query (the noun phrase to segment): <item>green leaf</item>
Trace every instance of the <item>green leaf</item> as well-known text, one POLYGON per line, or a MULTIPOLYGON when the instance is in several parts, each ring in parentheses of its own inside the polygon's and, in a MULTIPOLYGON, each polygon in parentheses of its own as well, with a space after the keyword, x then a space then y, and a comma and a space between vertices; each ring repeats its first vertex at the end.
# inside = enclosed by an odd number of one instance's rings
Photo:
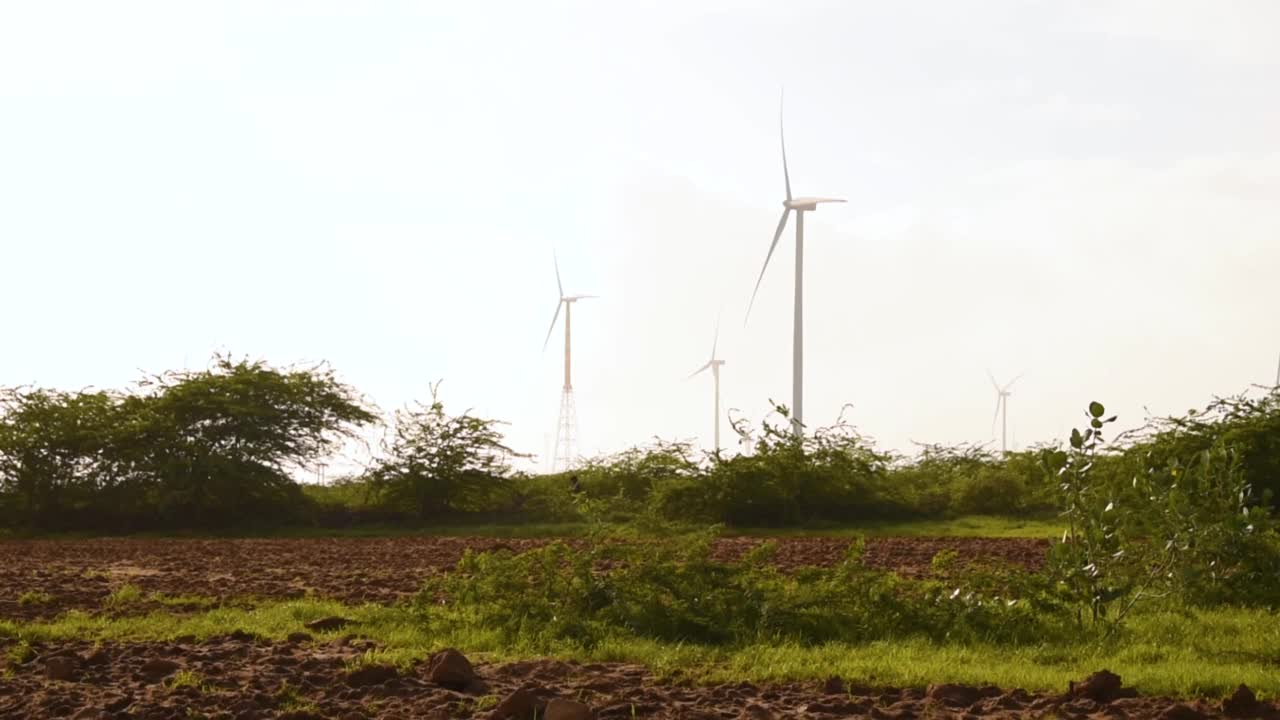
POLYGON ((1094 401, 1089 404, 1089 413, 1094 418, 1101 418, 1105 412, 1104 406, 1100 403, 1094 401))
POLYGON ((1081 449, 1084 443, 1084 439, 1081 435, 1078 429, 1073 429, 1071 434, 1070 441, 1071 446, 1075 449, 1081 449))

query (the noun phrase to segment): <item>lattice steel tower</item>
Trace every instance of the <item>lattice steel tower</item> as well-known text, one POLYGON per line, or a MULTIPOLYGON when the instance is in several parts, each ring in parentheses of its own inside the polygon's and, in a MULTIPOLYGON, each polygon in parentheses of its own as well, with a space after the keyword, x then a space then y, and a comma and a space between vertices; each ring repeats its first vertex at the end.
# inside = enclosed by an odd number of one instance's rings
POLYGON ((548 344, 562 306, 565 310, 564 381, 562 390, 554 458, 551 472, 567 470, 577 456, 577 429, 576 406, 571 378, 571 312, 573 304, 578 300, 598 297, 593 295, 565 295, 558 268, 558 259, 555 260, 557 282, 560 292, 560 296, 555 313, 544 344, 544 350, 548 344))

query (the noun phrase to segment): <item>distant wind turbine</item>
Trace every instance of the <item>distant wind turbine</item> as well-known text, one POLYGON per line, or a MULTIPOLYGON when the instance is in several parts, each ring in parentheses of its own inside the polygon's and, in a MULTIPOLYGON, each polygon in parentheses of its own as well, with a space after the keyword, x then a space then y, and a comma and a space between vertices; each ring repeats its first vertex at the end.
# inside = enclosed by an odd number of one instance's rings
POLYGON ((720 368, 725 365, 725 361, 718 359, 716 352, 718 344, 719 321, 717 321, 716 331, 709 361, 689 376, 689 380, 710 368, 714 381, 714 449, 718 453, 720 449, 720 368))
POLYGON ((993 418, 992 429, 993 434, 996 419, 1000 419, 1002 424, 1002 452, 1007 452, 1007 409, 1008 399, 1011 395, 1010 389, 1023 374, 1020 374, 1004 386, 1000 386, 988 369, 987 373, 997 394, 997 404, 993 418))
POLYGON ((553 461, 553 469, 567 469, 576 452, 576 406, 571 378, 571 310, 573 303, 579 300, 599 297, 594 295, 566 295, 563 286, 558 268, 558 257, 553 253, 559 296, 556 310, 545 340, 543 350, 545 351, 559 316, 561 307, 565 309, 564 376, 556 444, 556 451, 553 461))
POLYGON ((782 103, 780 99, 780 131, 786 198, 783 203, 784 209, 749 304, 747 315, 748 317, 765 272, 784 230, 791 211, 796 211, 796 244, 793 337, 793 400, 791 410, 793 430, 798 437, 803 434, 803 263, 804 213, 816 210, 820 203, 845 202, 842 198, 806 197, 793 198, 785 152, 785 137, 782 120, 782 103))

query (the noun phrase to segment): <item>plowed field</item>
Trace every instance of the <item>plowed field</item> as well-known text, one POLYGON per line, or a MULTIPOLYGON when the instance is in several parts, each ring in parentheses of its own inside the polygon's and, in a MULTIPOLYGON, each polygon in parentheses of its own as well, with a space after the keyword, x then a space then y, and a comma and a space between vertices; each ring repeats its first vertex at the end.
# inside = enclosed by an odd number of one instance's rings
MULTIPOLYGON (((129 605, 134 612, 158 606, 155 592, 170 598, 195 597, 222 602, 256 598, 295 598, 308 594, 350 602, 394 602, 415 592, 428 572, 453 568, 466 549, 484 550, 502 547, 520 551, 543 545, 548 540, 505 540, 469 537, 415 537, 405 538, 240 539, 165 539, 25 540, 0 542, 0 619, 48 618, 70 609, 101 611, 107 598, 120 587, 131 584, 142 591, 142 599, 129 605)), ((962 560, 1010 563, 1033 569, 1043 564, 1048 542, 1034 539, 884 537, 867 539, 863 560, 870 566, 917 577, 929 573, 931 559, 942 550, 954 550, 962 560)), ((828 538, 780 538, 775 562, 783 568, 833 564, 845 556, 850 540, 828 538)), ((751 538, 725 538, 717 541, 714 551, 717 558, 736 559, 763 541, 751 538)))
POLYGON ((406 669, 357 663, 371 643, 345 638, 323 643, 301 634, 288 642, 273 643, 235 634, 201 642, 139 643, 94 645, 84 642, 49 643, 0 683, 0 718, 154 719, 205 718, 248 720, 275 718, 293 720, 391 718, 575 719, 648 718, 699 720, 745 720, 865 718, 907 720, 918 718, 1159 718, 1196 720, 1221 716, 1275 718, 1275 704, 1258 702, 1243 688, 1231 700, 1185 701, 1140 696, 1121 687, 1120 678, 1099 674, 1061 694, 1038 694, 992 687, 937 685, 926 688, 876 688, 847 686, 836 677, 822 683, 779 685, 732 684, 705 686, 658 681, 641 666, 550 661, 470 665, 463 657, 461 673, 437 673, 438 664, 425 661, 406 669))

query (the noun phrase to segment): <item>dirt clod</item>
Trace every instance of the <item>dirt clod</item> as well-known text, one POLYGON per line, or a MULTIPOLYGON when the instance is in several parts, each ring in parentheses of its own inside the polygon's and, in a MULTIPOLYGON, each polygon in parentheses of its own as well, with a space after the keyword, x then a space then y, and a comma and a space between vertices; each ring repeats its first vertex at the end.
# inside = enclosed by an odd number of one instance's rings
POLYGON ((767 706, 756 704, 751 704, 746 706, 738 716, 739 720, 775 720, 775 715, 767 706))
POLYGON ((78 658, 71 656, 48 657, 43 663, 46 678, 58 681, 74 681, 78 675, 79 667, 78 658))
POLYGON ((1262 714, 1264 707, 1258 700, 1254 692, 1242 683, 1222 704, 1222 709, 1225 714, 1234 718, 1249 718, 1256 717, 1262 714))
POLYGON ((546 706, 532 692, 524 688, 519 688, 504 698, 493 710, 489 716, 490 720, 534 720, 546 706))
POLYGON ((559 698, 554 698, 547 703, 545 711, 542 716, 543 720, 592 720, 593 716, 590 707, 580 702, 559 698))
POLYGON ((1207 716, 1202 710, 1192 705, 1185 703, 1177 703, 1164 710, 1160 715, 1160 720, 1204 720, 1207 716))
POLYGON ((140 674, 148 680, 152 682, 158 682, 178 671, 181 667, 179 663, 171 660, 157 658, 147 661, 140 669, 140 674))
POLYGON ((969 686, 947 683, 930 685, 926 692, 926 698, 954 707, 968 707, 977 702, 981 697, 981 692, 976 688, 969 686))
POLYGON ((473 684, 476 680, 476 674, 470 661, 461 653, 455 649, 449 648, 436 653, 431 659, 429 667, 428 678, 432 683, 456 690, 462 690, 473 684))
POLYGON ((1069 683, 1068 695, 1079 698, 1085 698, 1100 703, 1108 703, 1119 698, 1136 697, 1137 693, 1136 689, 1123 687, 1121 676, 1104 669, 1090 675, 1083 681, 1069 683))
POLYGON ((382 684, 397 677, 399 673, 393 666, 379 664, 370 664, 351 672, 347 677, 346 681, 349 686, 359 688, 382 684))

